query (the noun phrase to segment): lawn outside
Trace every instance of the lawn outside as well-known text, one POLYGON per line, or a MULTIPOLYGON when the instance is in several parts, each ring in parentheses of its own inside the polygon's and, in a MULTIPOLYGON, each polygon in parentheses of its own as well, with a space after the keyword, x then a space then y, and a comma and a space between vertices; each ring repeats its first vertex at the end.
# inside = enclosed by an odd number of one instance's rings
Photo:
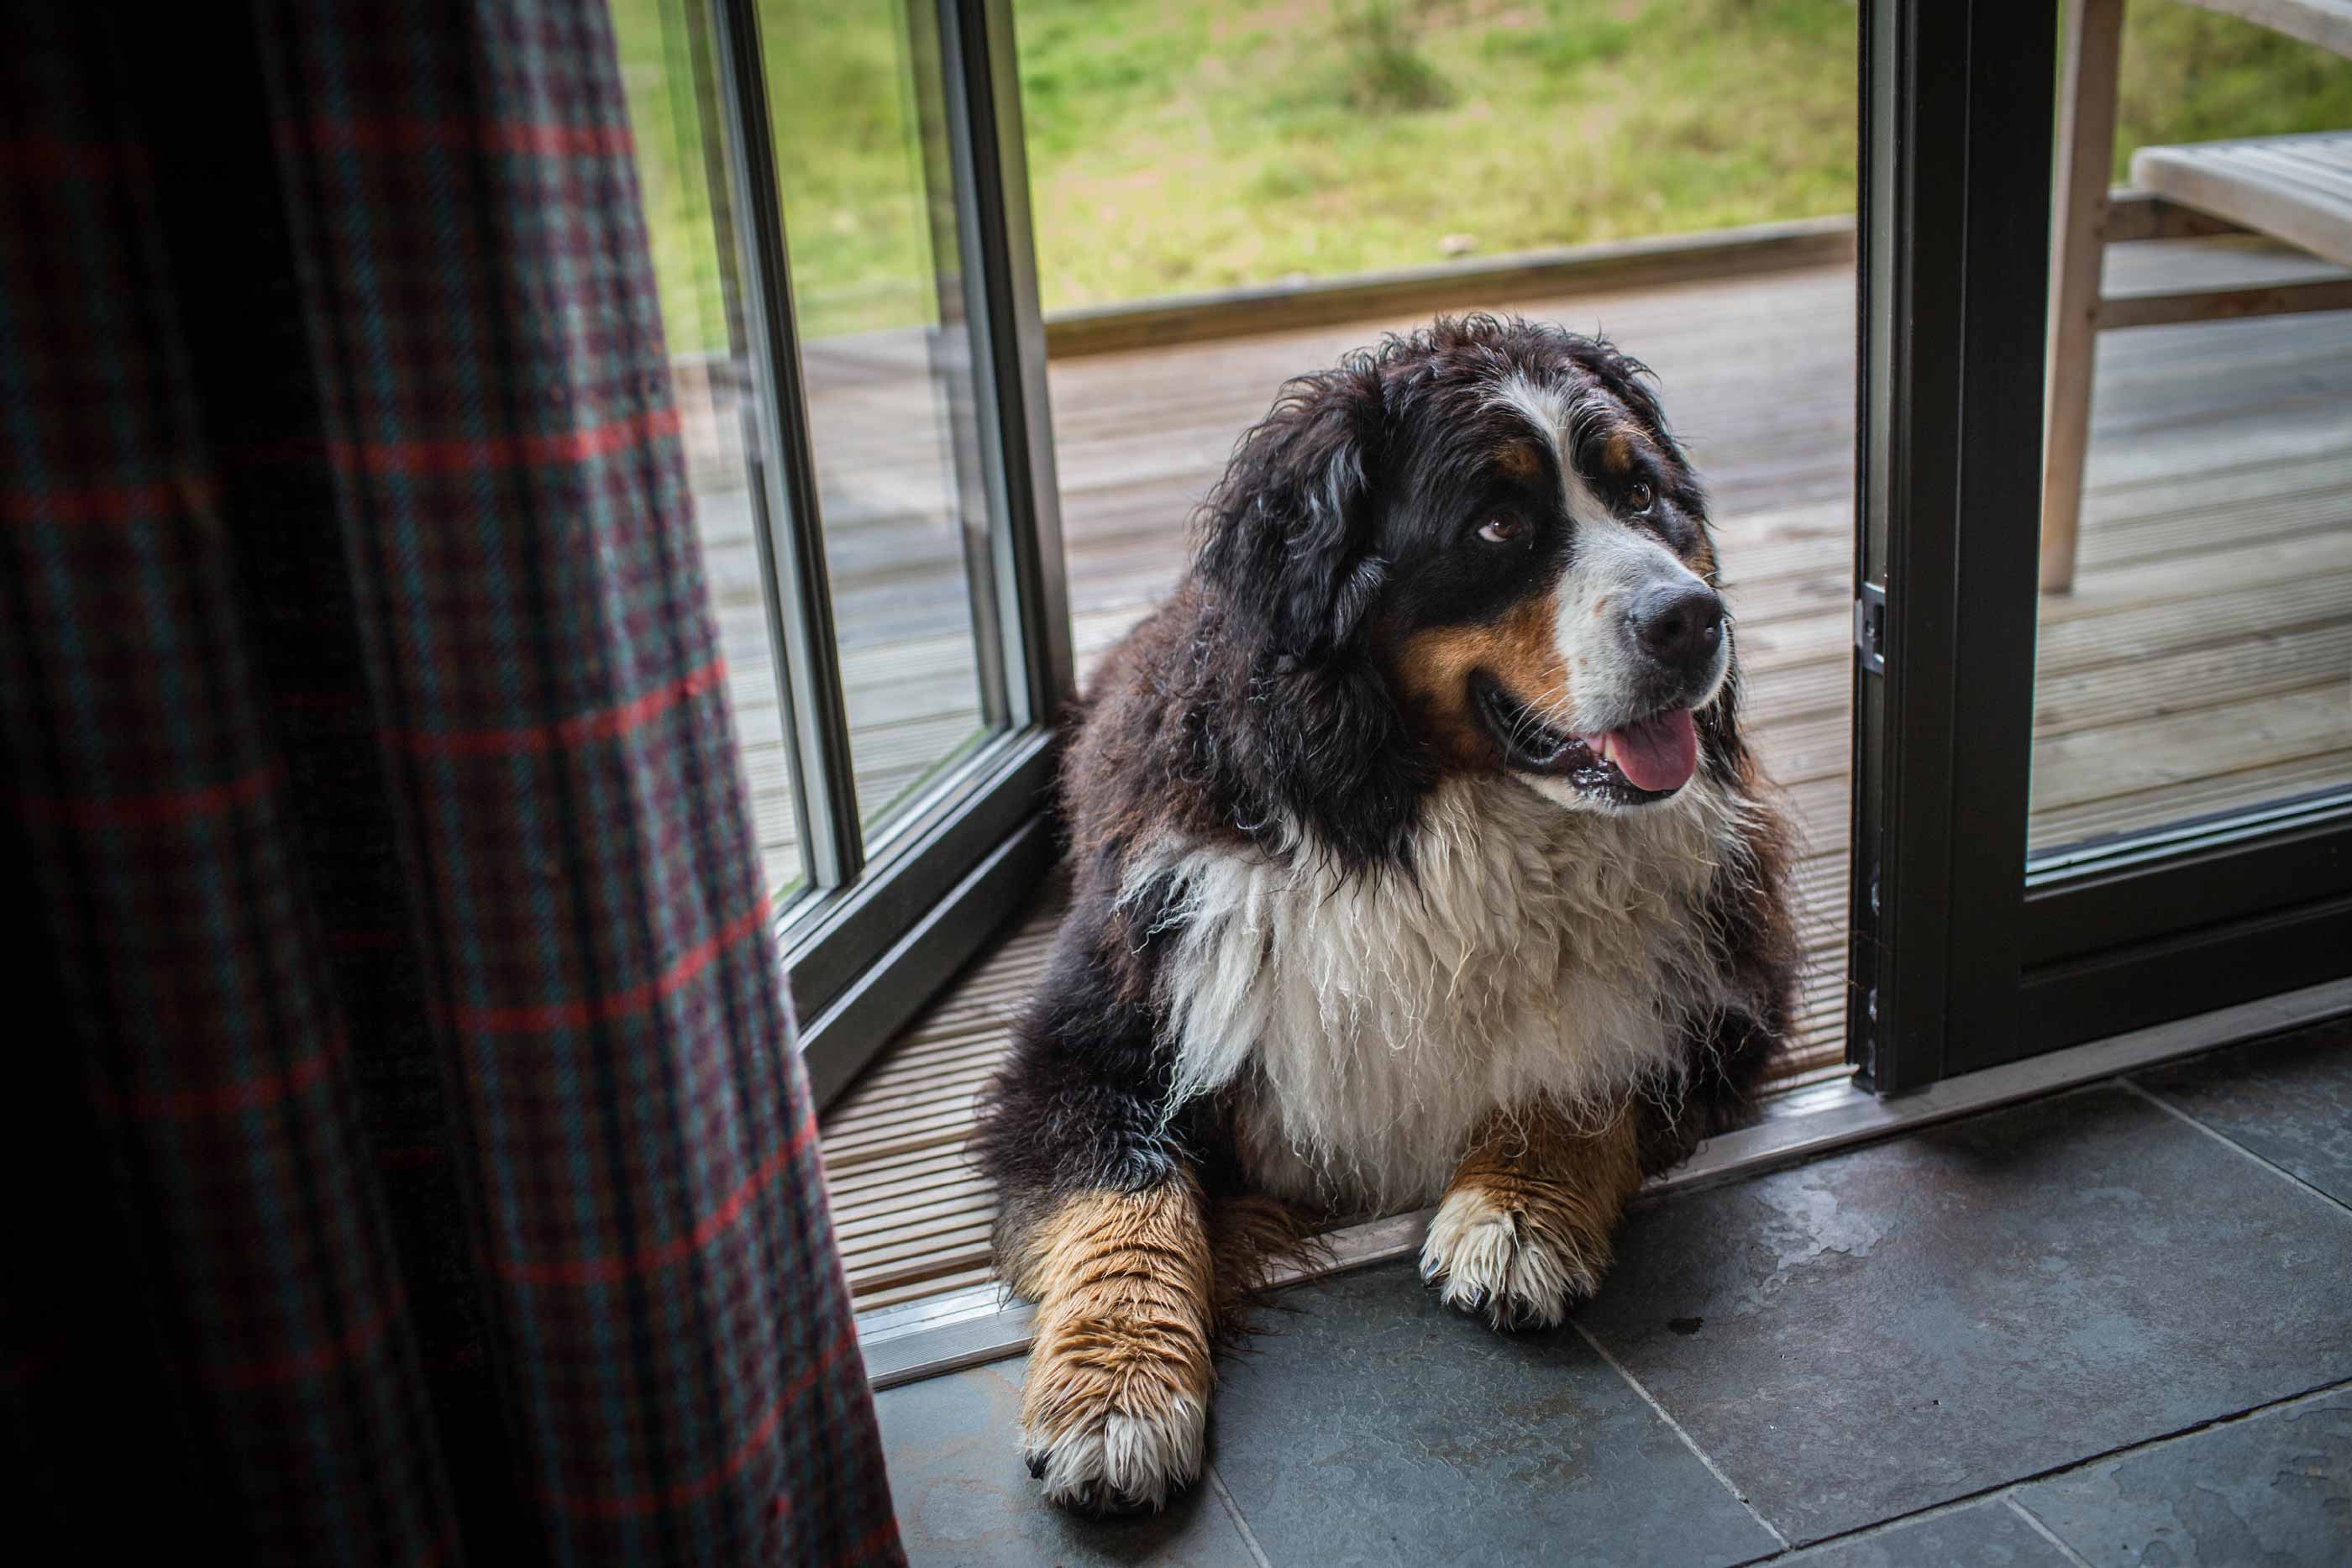
MULTIPOLYGON (((1014 0, 1043 299, 1047 312, 1155 297, 1851 211, 1853 205, 1856 40, 1853 0, 1014 0)), ((928 229, 904 41, 909 1, 762 0, 797 301, 810 338, 922 321, 933 311, 928 229)), ((2352 65, 2251 25, 2163 0, 2137 0, 2126 19, 2116 175, 2135 145, 2352 126, 2352 65)), ((688 0, 613 0, 655 258, 676 351, 711 351, 724 343, 703 156, 685 89, 693 79, 681 22, 688 0)))

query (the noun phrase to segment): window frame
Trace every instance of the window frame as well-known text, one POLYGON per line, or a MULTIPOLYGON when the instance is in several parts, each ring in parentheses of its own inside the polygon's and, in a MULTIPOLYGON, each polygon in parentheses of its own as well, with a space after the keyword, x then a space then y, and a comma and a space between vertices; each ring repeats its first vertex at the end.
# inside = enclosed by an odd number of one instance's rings
POLYGON ((1986 0, 1864 0, 1862 26, 1857 586, 1849 1061, 1882 1094, 2341 976, 2352 948, 2352 790, 2282 803, 2030 857, 2028 818, 2037 625, 2042 445, 2058 37, 1986 0), (1882 629, 1865 653, 1864 600, 1884 594, 1882 629))
POLYGON ((740 297, 758 556, 805 878, 774 917, 800 1023, 800 1049, 820 1106, 835 1095, 1050 872, 1055 845, 1047 818, 1054 753, 1051 726, 1075 684, 1047 388, 1009 0, 909 0, 909 27, 935 26, 948 168, 925 172, 951 179, 961 319, 942 326, 966 332, 987 528, 987 581, 968 574, 984 716, 993 728, 874 829, 860 823, 824 543, 823 526, 757 0, 708 0, 740 297))

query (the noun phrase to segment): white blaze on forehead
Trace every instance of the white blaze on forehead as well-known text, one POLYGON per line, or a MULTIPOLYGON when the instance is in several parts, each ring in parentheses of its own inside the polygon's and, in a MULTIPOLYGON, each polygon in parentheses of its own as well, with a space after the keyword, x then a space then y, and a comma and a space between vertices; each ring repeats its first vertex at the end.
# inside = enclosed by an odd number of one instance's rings
POLYGON ((1517 413, 1551 445, 1559 460, 1568 513, 1579 526, 1613 521, 1612 508, 1593 489, 1573 459, 1577 424, 1615 413, 1605 397, 1534 380, 1516 371, 1501 380, 1491 400, 1496 404, 1517 413))
POLYGON ((1532 427, 1534 432, 1551 444, 1559 456, 1563 472, 1570 467, 1564 439, 1573 402, 1567 391, 1554 384, 1538 382, 1517 371, 1503 378, 1491 397, 1494 403, 1517 412, 1532 427))
POLYGON ((1637 690, 1643 671, 1626 621, 1635 595, 1661 582, 1680 580, 1699 585, 1704 580, 1656 536, 1621 518, 1577 467, 1572 456, 1576 423, 1611 413, 1608 402, 1514 372, 1498 384, 1494 402, 1520 414, 1551 444, 1559 460, 1565 509, 1575 530, 1567 564, 1554 588, 1554 636, 1568 674, 1568 711, 1544 716, 1558 727, 1581 734, 1601 733, 1644 716, 1637 690))

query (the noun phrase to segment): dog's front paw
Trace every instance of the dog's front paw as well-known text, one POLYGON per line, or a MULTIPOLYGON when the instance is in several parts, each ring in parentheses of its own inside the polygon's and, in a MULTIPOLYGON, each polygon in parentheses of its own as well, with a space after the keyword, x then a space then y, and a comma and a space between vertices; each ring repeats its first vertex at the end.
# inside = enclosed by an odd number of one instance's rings
POLYGON ((1438 1287, 1444 1304, 1471 1314, 1484 1314, 1496 1329, 1558 1327, 1572 1306, 1595 1293, 1610 1261, 1606 1240, 1580 1239, 1562 1228, 1543 1224, 1528 1209, 1505 1206, 1479 1188, 1460 1188, 1449 1194, 1433 1219, 1422 1251, 1421 1270, 1423 1280, 1438 1287))
POLYGON ((1033 1353, 1023 1400, 1022 1454, 1050 1503, 1090 1514, 1158 1510, 1199 1477, 1202 1465, 1207 1406, 1204 1357, 1163 1356, 1130 1326, 1065 1322, 1033 1353))

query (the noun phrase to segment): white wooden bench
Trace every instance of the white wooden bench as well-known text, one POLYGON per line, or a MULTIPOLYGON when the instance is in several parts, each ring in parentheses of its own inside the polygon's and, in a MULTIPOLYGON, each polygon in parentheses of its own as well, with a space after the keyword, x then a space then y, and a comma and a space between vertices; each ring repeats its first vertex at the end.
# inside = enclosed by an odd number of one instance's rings
MULTIPOLYGON (((2352 268, 2352 130, 2189 145, 2143 147, 2131 158, 2131 190, 2110 193, 2107 180, 2115 132, 2117 69, 2124 0, 2071 0, 2055 176, 2040 583, 2044 591, 2064 591, 2074 578, 2096 333, 2104 329, 2352 307, 2352 277, 2155 295, 2105 296, 2102 291, 2104 248, 2110 242, 2231 233, 2262 234, 2352 268)), ((2185 0, 2241 17, 2352 58, 2352 0, 2185 0)))

